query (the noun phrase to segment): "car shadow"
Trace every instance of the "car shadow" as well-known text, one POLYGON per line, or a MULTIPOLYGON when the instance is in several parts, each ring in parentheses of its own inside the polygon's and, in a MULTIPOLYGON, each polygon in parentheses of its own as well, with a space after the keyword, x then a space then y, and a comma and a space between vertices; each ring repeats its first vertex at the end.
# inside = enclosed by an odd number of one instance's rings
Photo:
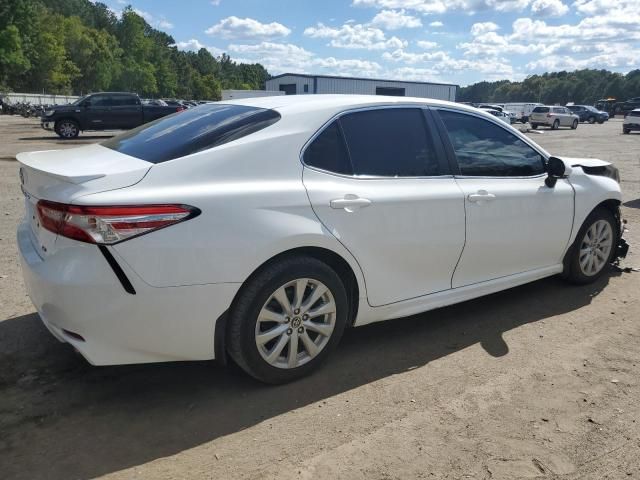
POLYGON ((235 367, 223 368, 212 362, 176 363, 110 367, 91 367, 67 346, 54 340, 41 324, 35 313, 0 322, 0 454, 0 478, 47 479, 91 478, 169 456, 250 427, 265 420, 391 375, 400 374, 478 343, 493 357, 509 355, 509 347, 502 334, 516 328, 584 307, 606 286, 610 277, 605 276, 590 286, 569 286, 557 278, 550 278, 468 302, 399 320, 350 329, 326 364, 311 376, 284 386, 265 386, 247 377, 235 367))
POLYGON ((622 205, 626 207, 633 208, 640 208, 640 198, 636 198, 638 199, 631 200, 623 203, 622 205))

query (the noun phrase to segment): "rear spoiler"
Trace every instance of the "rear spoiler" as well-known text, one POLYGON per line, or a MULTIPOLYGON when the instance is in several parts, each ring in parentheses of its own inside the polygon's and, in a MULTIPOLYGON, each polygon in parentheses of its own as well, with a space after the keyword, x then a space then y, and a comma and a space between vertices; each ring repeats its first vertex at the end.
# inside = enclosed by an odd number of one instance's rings
POLYGON ((56 151, 54 150, 47 150, 49 151, 26 152, 20 153, 16 155, 16 158, 20 164, 46 175, 68 183, 79 184, 92 180, 105 177, 106 173, 101 173, 81 175, 64 175, 55 171, 55 168, 51 167, 56 165, 45 155, 39 155, 56 151))

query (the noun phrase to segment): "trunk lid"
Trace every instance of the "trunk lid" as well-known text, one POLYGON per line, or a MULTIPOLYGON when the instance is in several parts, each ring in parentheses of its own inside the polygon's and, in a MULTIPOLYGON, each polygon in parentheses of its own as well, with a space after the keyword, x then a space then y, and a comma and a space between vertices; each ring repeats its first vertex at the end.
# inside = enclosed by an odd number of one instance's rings
POLYGON ((79 197, 88 194, 128 187, 140 181, 154 164, 112 150, 97 144, 72 149, 19 153, 16 158, 21 163, 20 176, 23 191, 33 197, 64 203, 71 203, 79 197))
POLYGON ((80 197, 88 194, 128 187, 140 181, 154 164, 94 144, 72 149, 20 153, 16 157, 20 164, 20 178, 22 190, 25 195, 25 221, 30 225, 31 239, 41 258, 46 258, 55 251, 56 234, 44 229, 41 225, 37 210, 37 202, 41 199, 70 204, 80 197))

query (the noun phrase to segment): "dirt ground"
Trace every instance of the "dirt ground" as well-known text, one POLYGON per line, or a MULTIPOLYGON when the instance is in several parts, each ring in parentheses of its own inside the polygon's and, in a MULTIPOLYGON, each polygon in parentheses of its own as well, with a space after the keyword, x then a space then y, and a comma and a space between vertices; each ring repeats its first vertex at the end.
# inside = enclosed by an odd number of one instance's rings
MULTIPOLYGON (((14 235, 23 208, 14 155, 20 151, 73 146, 41 131, 34 120, 0 116, 0 479, 84 479, 98 477, 114 479, 412 479, 607 479, 640 478, 640 273, 612 272, 592 286, 574 287, 552 278, 427 314, 350 330, 328 363, 313 376, 287 386, 269 387, 254 382, 234 368, 225 369, 211 362, 92 368, 66 345, 58 343, 42 326, 25 293, 19 269, 14 235)), ((551 152, 561 155, 597 157, 612 161, 621 169, 625 217, 629 220, 631 252, 623 266, 640 266, 640 134, 622 135, 620 119, 601 125, 582 125, 576 130, 545 131, 532 137, 551 152)), ((101 136, 83 137, 74 144, 98 141, 101 136)))

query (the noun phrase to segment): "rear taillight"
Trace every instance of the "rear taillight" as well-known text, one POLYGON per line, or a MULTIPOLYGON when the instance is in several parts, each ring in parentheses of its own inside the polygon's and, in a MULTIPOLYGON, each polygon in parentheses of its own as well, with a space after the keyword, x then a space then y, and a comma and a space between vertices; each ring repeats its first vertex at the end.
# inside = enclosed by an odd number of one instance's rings
POLYGON ((44 200, 40 200, 37 204, 37 210, 41 225, 46 229, 56 234, 84 242, 99 244, 113 244, 163 228, 189 219, 199 215, 200 210, 194 207, 183 205, 138 205, 116 206, 80 206, 63 204, 44 200))

